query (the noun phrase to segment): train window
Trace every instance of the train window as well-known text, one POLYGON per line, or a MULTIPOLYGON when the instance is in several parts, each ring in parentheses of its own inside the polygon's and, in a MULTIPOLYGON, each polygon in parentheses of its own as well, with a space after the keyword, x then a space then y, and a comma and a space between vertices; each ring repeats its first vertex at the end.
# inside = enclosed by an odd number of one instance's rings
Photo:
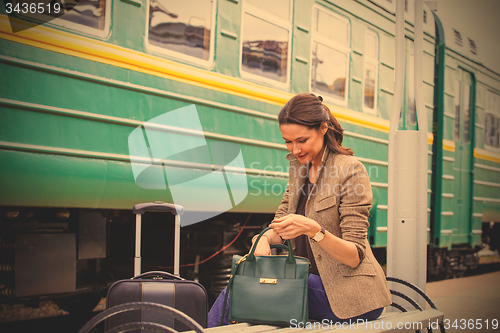
POLYGON ((495 117, 493 114, 489 113, 486 114, 485 123, 485 145, 490 146, 495 148, 499 148, 500 146, 500 140, 499 136, 500 128, 500 118, 495 117))
POLYGON ((147 36, 148 47, 155 52, 163 53, 184 59, 187 55, 189 61, 206 65, 210 64, 213 57, 213 50, 215 15, 215 1, 209 0, 186 0, 182 1, 170 0, 149 0, 149 18, 147 36))
POLYGON ((374 33, 370 31, 366 31, 365 35, 364 64, 364 104, 363 104, 365 111, 372 113, 376 113, 376 105, 377 90, 378 70, 377 72, 378 64, 378 36, 374 33))
POLYGON ((407 95, 407 124, 415 126, 417 121, 416 118, 416 105, 415 98, 414 79, 415 81, 414 72, 414 55, 409 55, 408 59, 407 76, 406 97, 407 95))
POLYGON ((74 3, 77 5, 73 7, 73 10, 69 11, 60 18, 64 20, 72 22, 82 25, 95 29, 103 30, 105 25, 106 4, 106 0, 95 1, 87 0, 82 0, 78 1, 72 0, 61 0, 57 2, 68 4, 74 3))
POLYGON ((284 85, 288 82, 289 62, 289 53, 291 22, 289 13, 291 8, 289 0, 283 1, 254 1, 244 2, 244 13, 242 23, 242 29, 241 38, 242 42, 240 67, 242 75, 256 80, 268 82, 274 84, 278 83, 284 85), (282 4, 286 10, 281 9, 284 13, 277 13, 281 11, 277 4, 282 4))
POLYGON ((500 96, 492 93, 488 91, 486 102, 485 130, 485 146, 488 147, 498 149, 500 148, 500 96))
POLYGON ((464 106, 464 142, 469 144, 470 140, 470 89, 470 85, 466 84, 464 84, 465 89, 464 90, 464 102, 463 100, 464 106))
MULTIPOLYGON (((63 15, 50 21, 50 24, 53 24, 74 30, 81 31, 91 34, 103 37, 107 36, 109 32, 110 12, 111 0, 82 0, 78 1, 72 0, 55 0, 50 2, 55 8, 59 8, 62 10, 70 9, 63 15)), ((41 14, 36 12, 34 13, 27 13, 21 15, 35 19, 42 19, 47 22, 47 16, 55 16, 56 12, 54 11, 41 14)))
POLYGON ((315 8, 313 12, 313 25, 311 57, 311 91, 324 95, 332 97, 345 103, 347 102, 348 82, 348 73, 350 54, 349 44, 350 40, 350 24, 348 20, 335 14, 326 12, 319 8, 315 8))
POLYGON ((454 134, 454 140, 459 142, 460 138, 460 94, 461 88, 460 90, 461 85, 460 81, 456 80, 455 79, 454 86, 454 107, 455 113, 454 134))

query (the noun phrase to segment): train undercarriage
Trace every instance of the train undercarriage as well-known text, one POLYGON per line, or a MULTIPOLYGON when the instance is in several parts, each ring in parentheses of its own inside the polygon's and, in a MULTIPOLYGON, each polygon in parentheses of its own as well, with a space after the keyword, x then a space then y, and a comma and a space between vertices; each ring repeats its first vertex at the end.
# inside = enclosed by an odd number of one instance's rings
MULTIPOLYGON (((0 303, 8 304, 23 303, 28 306, 37 307, 39 300, 54 299, 59 307, 71 313, 91 311, 106 294, 108 288, 115 281, 133 276, 135 218, 131 211, 122 210, 69 209, 51 208, 2 207, 0 219, 0 303)), ((181 276, 199 282, 206 287, 210 305, 226 285, 229 278, 232 255, 249 252, 251 238, 272 220, 273 214, 225 213, 208 220, 181 229, 181 276)), ((475 269, 482 263, 498 259, 499 237, 499 223, 483 224, 483 248, 471 248, 465 244, 447 249, 428 247, 428 280, 462 277, 466 271, 475 269)), ((142 271, 160 270, 172 271, 173 261, 173 216, 162 214, 146 214, 143 218, 142 271)), ((385 249, 379 248, 373 251, 381 264, 385 265, 385 249)))

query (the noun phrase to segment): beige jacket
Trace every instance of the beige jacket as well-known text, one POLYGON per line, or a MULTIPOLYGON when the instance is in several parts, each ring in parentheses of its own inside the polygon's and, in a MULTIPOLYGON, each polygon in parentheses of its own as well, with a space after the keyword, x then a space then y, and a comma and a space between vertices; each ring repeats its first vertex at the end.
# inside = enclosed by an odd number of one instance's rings
MULTIPOLYGON (((346 240, 357 243, 364 253, 364 258, 356 268, 352 268, 330 257, 318 244, 309 239, 311 247, 333 314, 342 319, 351 318, 391 304, 391 299, 384 272, 376 260, 367 241, 368 218, 372 200, 372 192, 369 178, 364 165, 354 157, 330 152, 326 148, 322 161, 322 167, 306 204, 305 216, 314 220, 331 233, 346 240)), ((302 165, 291 153, 286 156, 290 163, 288 188, 276 213, 276 218, 296 212, 302 186, 305 182, 307 167, 302 165)))

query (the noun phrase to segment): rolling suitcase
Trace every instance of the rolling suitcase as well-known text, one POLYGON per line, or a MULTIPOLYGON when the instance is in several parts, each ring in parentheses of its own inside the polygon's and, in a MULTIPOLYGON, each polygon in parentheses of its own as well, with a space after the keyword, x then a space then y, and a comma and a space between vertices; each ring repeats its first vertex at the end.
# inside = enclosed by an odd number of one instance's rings
MULTIPOLYGON (((105 304, 108 309, 116 305, 133 302, 150 302, 157 303, 172 307, 186 314, 205 328, 207 324, 208 304, 207 294, 205 288, 197 282, 183 279, 179 275, 180 243, 180 216, 183 212, 182 206, 160 202, 154 202, 134 205, 133 211, 136 216, 136 239, 134 265, 134 277, 130 279, 117 281, 109 288, 105 304), (141 215, 147 211, 158 212, 169 212, 175 215, 174 256, 174 274, 156 271, 147 272, 141 275, 141 215)), ((115 315, 105 321, 106 331, 125 323, 140 322, 151 322, 165 325, 179 331, 184 331, 190 329, 182 323, 169 316, 156 311, 142 310, 135 310, 125 313, 115 315)))

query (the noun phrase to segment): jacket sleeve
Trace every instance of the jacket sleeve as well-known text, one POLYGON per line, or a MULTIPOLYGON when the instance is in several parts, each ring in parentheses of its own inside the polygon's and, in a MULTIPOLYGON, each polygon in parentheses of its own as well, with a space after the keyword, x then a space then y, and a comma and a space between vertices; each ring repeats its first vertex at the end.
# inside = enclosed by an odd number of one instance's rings
POLYGON ((369 224, 368 219, 373 196, 369 178, 365 168, 361 162, 354 158, 349 158, 350 162, 343 166, 347 168, 341 171, 342 192, 341 192, 339 208, 340 220, 340 226, 343 239, 355 243, 358 249, 361 261, 364 256, 369 224))

